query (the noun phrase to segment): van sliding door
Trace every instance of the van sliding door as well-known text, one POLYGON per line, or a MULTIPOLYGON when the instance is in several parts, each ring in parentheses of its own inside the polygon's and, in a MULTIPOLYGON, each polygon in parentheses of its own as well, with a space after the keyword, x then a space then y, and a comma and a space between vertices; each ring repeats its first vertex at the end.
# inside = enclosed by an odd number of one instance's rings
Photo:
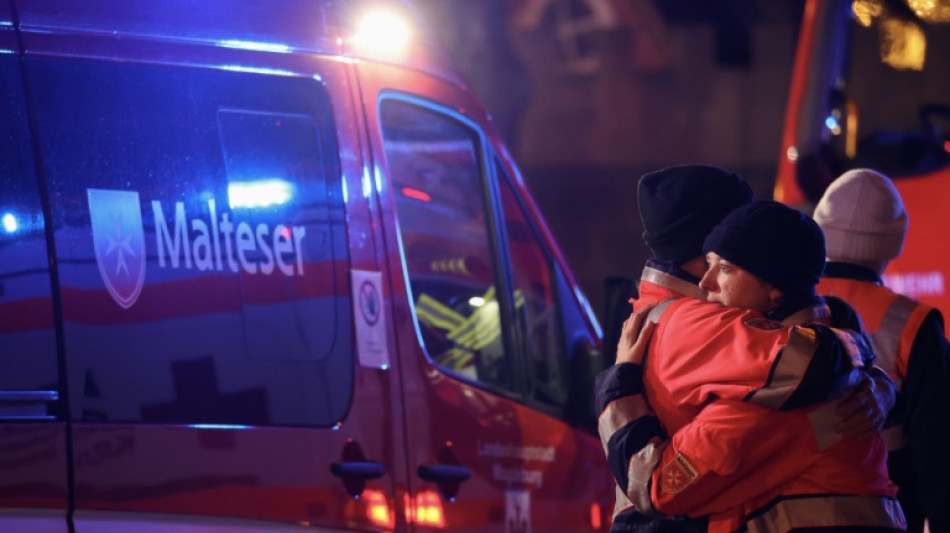
MULTIPOLYGON (((53 533, 67 531, 66 512, 68 504, 66 431, 63 392, 57 360, 55 325, 46 233, 47 220, 42 206, 40 185, 37 180, 18 55, 4 51, 12 51, 12 32, 0 29, 0 343, 0 532, 53 533)), ((4 15, 0 6, 0 25, 4 15)))

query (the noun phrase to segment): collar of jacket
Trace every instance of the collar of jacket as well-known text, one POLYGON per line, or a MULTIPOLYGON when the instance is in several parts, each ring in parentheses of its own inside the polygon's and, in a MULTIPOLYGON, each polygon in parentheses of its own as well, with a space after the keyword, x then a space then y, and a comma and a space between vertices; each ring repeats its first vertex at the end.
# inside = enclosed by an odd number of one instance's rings
POLYGON ((650 268, 682 279, 694 285, 698 286, 700 279, 680 268, 676 264, 651 258, 646 261, 646 268, 650 268))
MULTIPOLYGON (((820 296, 816 296, 814 302, 803 307, 798 307, 780 318, 774 314, 778 312, 783 310, 782 309, 765 314, 771 319, 781 321, 784 326, 789 327, 807 324, 815 322, 830 325, 831 319, 830 309, 824 299, 820 296)), ((787 306, 783 309, 790 309, 787 306)))
POLYGON ((641 280, 667 289, 681 295, 706 300, 706 293, 698 285, 699 280, 671 263, 649 259, 641 276, 641 280))
POLYGON ((850 263, 840 262, 827 262, 822 277, 835 278, 843 278, 874 283, 878 285, 883 285, 882 279, 874 270, 861 266, 850 263))

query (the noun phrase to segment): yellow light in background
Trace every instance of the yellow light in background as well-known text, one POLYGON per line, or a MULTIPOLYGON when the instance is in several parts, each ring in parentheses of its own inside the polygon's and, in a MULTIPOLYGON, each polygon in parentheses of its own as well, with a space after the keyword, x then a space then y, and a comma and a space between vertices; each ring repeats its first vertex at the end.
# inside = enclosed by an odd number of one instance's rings
POLYGON ((368 52, 386 56, 399 56, 406 50, 411 36, 410 27, 406 20, 394 12, 382 10, 367 12, 360 20, 357 31, 352 40, 354 44, 368 52))
POLYGON ((919 17, 926 22, 935 23, 943 23, 950 22, 950 0, 906 0, 907 4, 915 13, 919 17))
POLYGON ((847 111, 846 124, 846 157, 853 160, 856 156, 857 148, 858 116, 858 109, 856 104, 853 100, 849 99, 844 103, 847 111))
POLYGON ((895 19, 889 19, 882 22, 881 27, 881 56, 884 63, 898 70, 923 70, 926 54, 926 38, 922 30, 916 23, 895 19))
POLYGON ((879 0, 854 0, 852 3, 852 11, 858 23, 865 27, 870 27, 874 18, 880 16, 883 10, 882 2, 879 0))

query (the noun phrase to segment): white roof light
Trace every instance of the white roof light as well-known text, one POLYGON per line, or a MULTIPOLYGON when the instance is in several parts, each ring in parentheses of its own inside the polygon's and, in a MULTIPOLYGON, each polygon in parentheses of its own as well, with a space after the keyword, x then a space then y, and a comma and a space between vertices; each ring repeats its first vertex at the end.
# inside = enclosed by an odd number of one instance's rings
POLYGON ((353 39, 354 43, 367 51, 383 55, 397 55, 403 52, 408 45, 410 37, 410 26, 404 18, 390 11, 380 10, 366 13, 360 20, 357 32, 353 39))

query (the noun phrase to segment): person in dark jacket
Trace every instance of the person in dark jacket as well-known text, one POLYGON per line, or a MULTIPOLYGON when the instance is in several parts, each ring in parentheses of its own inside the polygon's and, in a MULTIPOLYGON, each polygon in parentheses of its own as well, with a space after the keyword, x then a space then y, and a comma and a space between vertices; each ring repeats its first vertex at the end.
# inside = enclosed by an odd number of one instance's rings
POLYGON ((878 362, 900 386, 907 412, 904 424, 884 431, 889 450, 888 468, 892 479, 899 487, 898 498, 905 512, 909 533, 921 533, 926 519, 931 533, 949 533, 950 527, 950 457, 945 447, 950 437, 950 352, 940 311, 885 287, 881 277, 889 262, 900 255, 909 222, 901 197, 888 177, 869 169, 856 169, 844 173, 831 184, 816 207, 814 218, 825 234, 827 243, 827 266, 818 290, 821 294, 837 296, 852 305, 858 312, 870 336, 878 362))

